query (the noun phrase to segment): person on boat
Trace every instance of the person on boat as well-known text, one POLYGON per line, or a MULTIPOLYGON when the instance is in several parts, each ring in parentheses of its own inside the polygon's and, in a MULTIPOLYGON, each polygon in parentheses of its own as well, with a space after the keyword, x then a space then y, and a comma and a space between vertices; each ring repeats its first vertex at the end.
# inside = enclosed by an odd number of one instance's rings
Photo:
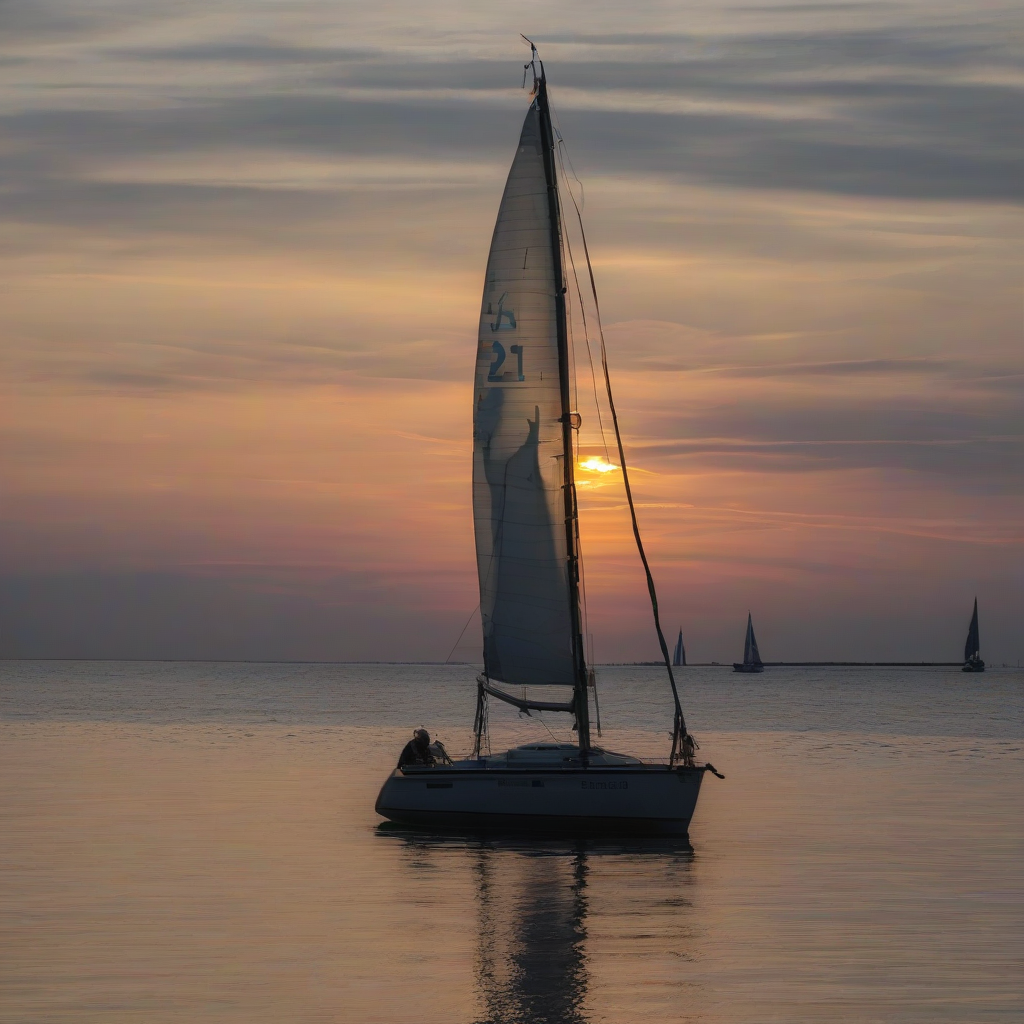
POLYGON ((694 759, 696 747, 696 743, 692 736, 687 731, 682 738, 681 749, 684 767, 695 767, 694 759))
POLYGON ((435 758, 431 750, 431 742, 429 734, 425 729, 416 729, 412 739, 406 744, 399 758, 398 767, 409 765, 422 765, 431 766, 435 764, 435 758))

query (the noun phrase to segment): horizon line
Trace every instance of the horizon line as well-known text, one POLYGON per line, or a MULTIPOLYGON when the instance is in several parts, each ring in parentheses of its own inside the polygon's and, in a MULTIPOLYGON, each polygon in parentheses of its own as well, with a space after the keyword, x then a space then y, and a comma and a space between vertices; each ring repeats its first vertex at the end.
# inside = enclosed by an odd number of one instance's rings
MULTIPOLYGON (((32 657, 0 656, 0 662, 63 662, 169 664, 250 664, 283 665, 370 665, 401 666, 478 667, 475 662, 416 660, 400 661, 394 660, 259 659, 243 658, 149 658, 127 657, 32 657)), ((821 661, 763 661, 765 667, 953 667, 962 665, 963 661, 821 661)), ((594 667, 664 667, 664 661, 593 662, 594 667)), ((732 668, 733 662, 692 662, 686 665, 672 665, 673 668, 703 667, 732 668)))

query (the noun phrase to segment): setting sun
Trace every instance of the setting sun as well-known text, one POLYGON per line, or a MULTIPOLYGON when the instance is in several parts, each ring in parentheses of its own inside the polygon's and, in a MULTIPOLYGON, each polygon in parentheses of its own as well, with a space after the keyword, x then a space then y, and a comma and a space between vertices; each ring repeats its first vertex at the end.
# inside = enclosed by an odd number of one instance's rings
POLYGON ((603 474, 618 470, 619 467, 606 461, 605 459, 599 456, 594 456, 578 464, 580 469, 598 472, 603 474))

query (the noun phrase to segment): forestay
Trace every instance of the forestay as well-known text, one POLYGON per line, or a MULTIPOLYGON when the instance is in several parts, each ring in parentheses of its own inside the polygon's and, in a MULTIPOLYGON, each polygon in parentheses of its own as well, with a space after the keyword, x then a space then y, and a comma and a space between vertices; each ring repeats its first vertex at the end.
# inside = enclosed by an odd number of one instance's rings
POLYGON ((475 376, 473 497, 484 644, 484 672, 490 679, 523 685, 574 684, 563 484, 563 451, 558 349, 555 267, 552 226, 545 173, 542 128, 536 101, 528 111, 498 213, 490 251, 483 295, 475 376))

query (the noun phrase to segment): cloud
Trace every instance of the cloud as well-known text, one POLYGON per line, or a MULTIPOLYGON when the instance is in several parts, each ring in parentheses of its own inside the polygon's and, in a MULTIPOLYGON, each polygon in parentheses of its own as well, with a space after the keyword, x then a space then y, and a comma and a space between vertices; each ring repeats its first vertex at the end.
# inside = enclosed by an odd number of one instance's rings
MULTIPOLYGON (((619 404, 656 557, 676 566, 707 565, 700 592, 731 578, 741 604, 755 575, 800 619, 799 573, 813 576, 816 596, 827 573, 891 572, 933 589, 942 573, 963 578, 1013 563, 1020 490, 1022 387, 1018 253, 1022 221, 1022 66, 1005 12, 870 4, 606 8, 589 4, 449 7, 191 2, 160 10, 117 2, 80 9, 41 0, 5 6, 0 88, 0 346, 7 408, 4 524, 8 608, 28 607, 15 633, 41 652, 46 607, 61 609, 60 651, 276 653, 380 650, 398 627, 352 607, 404 607, 403 631, 427 619, 446 566, 461 566, 449 596, 460 628, 473 573, 468 504, 469 381, 483 268, 496 206, 525 105, 517 23, 537 18, 560 126, 580 177, 619 404), (188 630, 130 635, 102 623, 131 615, 132 593, 151 616, 184 616, 188 630), (308 576, 237 576, 261 559, 275 566, 329 564, 339 570, 333 584, 308 576), (104 642, 88 647, 71 611, 90 587, 103 596, 90 623, 104 642), (948 560, 972 516, 991 560, 948 560), (220 637, 203 638, 203 614, 221 603, 239 610, 220 637), (332 641, 341 607, 356 640, 332 641), (374 592, 367 574, 393 581, 374 592)), ((629 589, 622 537, 596 529, 593 580, 607 581, 609 637, 629 589)), ((609 483, 584 499, 610 523, 622 511, 609 483)), ((582 408, 587 443, 602 451, 593 410, 582 408)))
POLYGON ((755 366, 733 366, 710 368, 706 372, 728 377, 749 378, 816 376, 909 375, 933 374, 940 373, 948 375, 958 368, 948 360, 922 357, 899 359, 868 359, 835 361, 812 363, 790 363, 755 366))
POLYGON ((234 41, 185 43, 171 47, 154 46, 131 48, 112 48, 103 52, 107 57, 130 61, 158 61, 207 64, 240 63, 261 66, 280 64, 320 64, 335 65, 366 61, 387 56, 382 50, 369 48, 362 49, 308 45, 290 45, 269 40, 240 42, 234 41))
MULTIPOLYGON (((723 185, 852 194, 1018 201, 1021 197, 1021 99, 1024 71, 996 16, 970 24, 877 30, 807 26, 801 33, 736 31, 714 35, 560 36, 566 57, 551 63, 555 101, 571 123, 572 146, 586 164, 605 173, 656 174, 723 185), (629 46, 625 53, 608 54, 611 43, 629 46)), ((113 155, 202 152, 214 144, 244 146, 258 159, 260 151, 280 145, 338 155, 400 154, 410 161, 490 157, 507 150, 505 118, 519 107, 508 60, 483 58, 445 62, 445 50, 382 40, 372 47, 344 47, 264 37, 205 39, 175 23, 181 42, 170 47, 161 41, 162 18, 132 46, 98 46, 88 33, 79 42, 80 64, 60 67, 38 46, 13 47, 14 58, 40 70, 6 100, 5 133, 66 174, 66 157, 92 150, 113 155)))
POLYGON ((732 439, 687 440, 647 445, 641 450, 642 456, 675 457, 692 466, 713 467, 720 471, 788 474, 796 472, 815 472, 887 468, 939 474, 951 479, 965 493, 982 486, 1005 493, 1021 494, 1018 468, 1024 453, 1024 437, 980 437, 941 441, 917 441, 905 439, 830 441, 803 440, 775 441, 732 439))
MULTIPOLYGON (((802 374, 744 378, 742 390, 729 393, 731 375, 712 385, 679 383, 676 403, 645 398, 644 435, 635 439, 637 455, 646 466, 659 459, 680 460, 685 464, 774 473, 875 468, 942 475, 954 489, 990 487, 1002 493, 1022 493, 1019 466, 1024 455, 1024 434, 1020 430, 1024 392, 1011 393, 996 400, 984 391, 973 391, 969 381, 945 376, 940 387, 928 386, 922 391, 903 388, 900 371, 882 393, 864 388, 859 374, 839 373, 829 385, 816 375, 809 383, 802 374)), ((634 399, 624 403, 635 423, 638 417, 634 399)))

